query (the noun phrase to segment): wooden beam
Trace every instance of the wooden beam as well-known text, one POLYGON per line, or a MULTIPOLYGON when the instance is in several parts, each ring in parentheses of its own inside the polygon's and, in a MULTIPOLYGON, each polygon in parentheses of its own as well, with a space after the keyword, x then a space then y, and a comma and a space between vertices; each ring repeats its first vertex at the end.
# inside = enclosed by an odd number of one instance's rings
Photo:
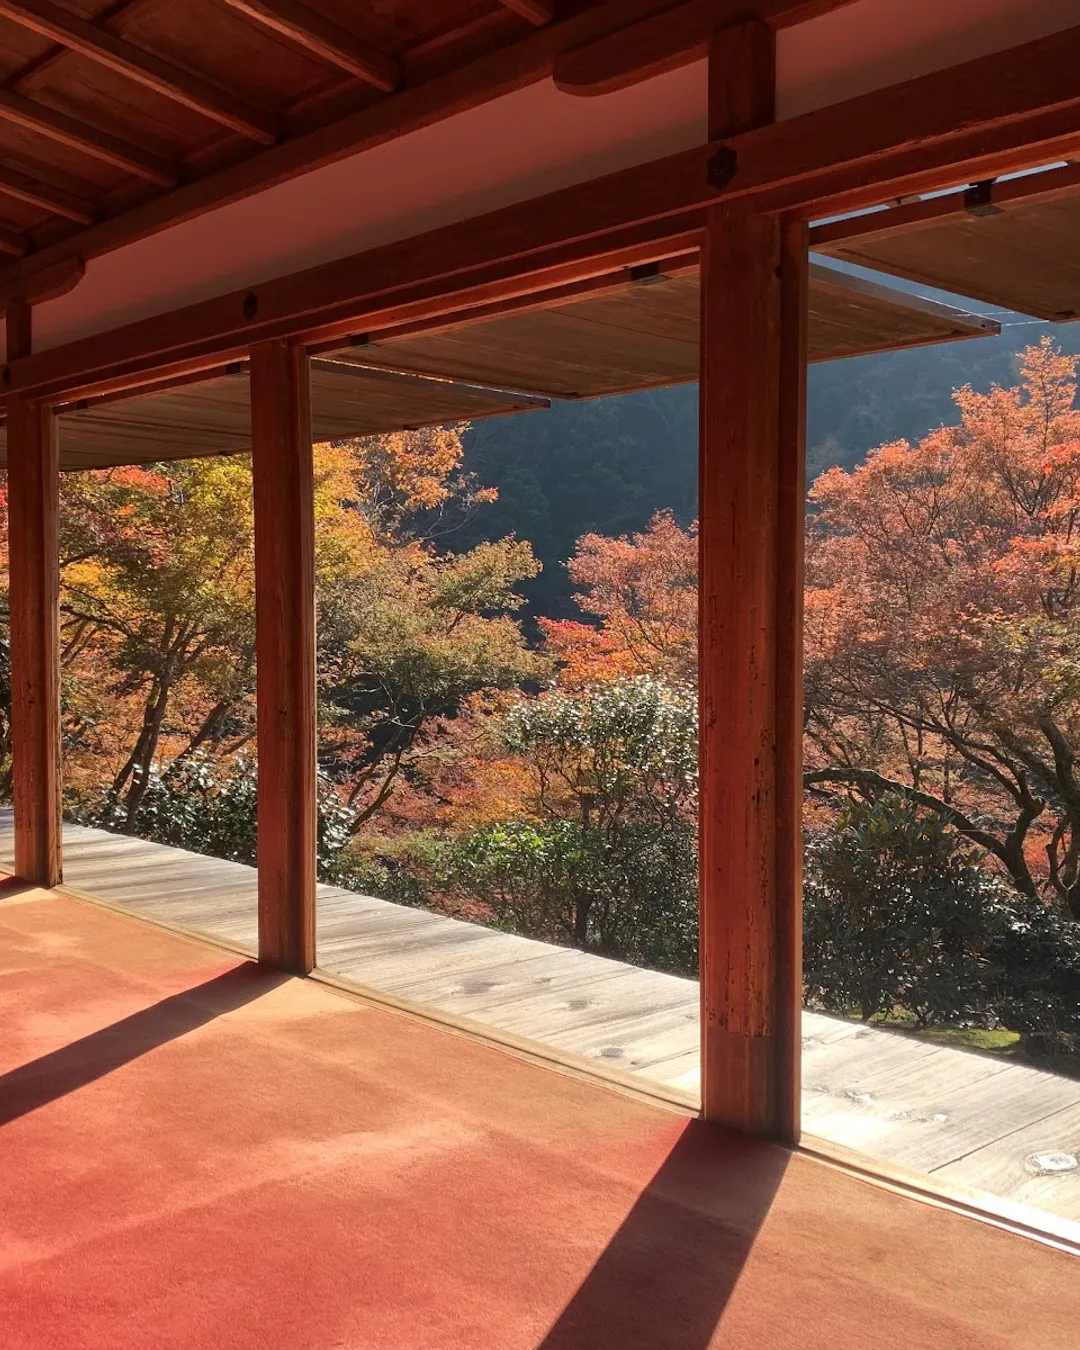
MULTIPOLYGON (((700 965, 702 1008, 702 1105, 707 1119, 794 1142, 798 1137, 798 950, 791 937, 800 918, 796 876, 791 869, 801 842, 799 811, 793 817, 791 724, 797 691, 792 607, 801 547, 792 522, 791 486, 800 458, 806 335, 807 260, 804 230, 796 235, 749 202, 736 202, 709 211, 702 257, 699 634, 700 782, 700 965)), ((710 132, 741 130, 773 112, 772 30, 757 21, 718 33, 710 53, 710 132)))
MULTIPOLYGON (((24 302, 31 305, 60 297, 73 289, 85 275, 85 263, 80 257, 72 256, 61 261, 41 272, 0 285, 0 309, 5 309, 14 302, 24 302)), ((28 343, 25 351, 29 351, 28 343)))
POLYGON ((20 258, 27 254, 29 247, 29 242, 26 237, 14 231, 0 227, 0 253, 5 253, 14 258, 20 258))
MULTIPOLYGON (((815 249, 852 240, 868 241, 925 228, 933 228, 951 219, 964 219, 969 213, 965 188, 953 192, 891 206, 885 209, 847 217, 814 226, 810 231, 810 246, 815 249)), ((1032 205, 1066 196, 1074 196, 1080 186, 1080 163, 1065 166, 1002 181, 992 181, 987 189, 987 205, 1004 209, 1013 205, 1032 205)))
POLYGON ((398 61, 297 0, 224 0, 230 7, 289 39, 297 45, 387 93, 393 92, 401 82, 401 65, 398 61))
MULTIPOLYGON (((244 356, 251 342, 286 336, 317 343, 376 327, 404 324, 494 301, 533 293, 696 246, 702 224, 701 212, 607 232, 598 226, 615 205, 604 197, 604 179, 588 186, 597 225, 578 239, 545 248, 544 239, 566 239, 566 221, 534 202, 395 244, 270 283, 112 330, 109 335, 56 347, 8 367, 8 389, 51 399, 138 385, 158 373, 178 374, 244 356)), ((642 187, 656 198, 670 185, 663 178, 642 187)))
POLYGON ((82 224, 91 224, 95 218, 95 212, 90 203, 69 193, 42 183, 16 170, 0 167, 0 195, 31 205, 82 224))
POLYGON ((280 135, 276 119, 225 89, 111 33, 46 0, 0 0, 0 15, 134 81, 223 125, 261 144, 272 145, 280 135))
POLYGON ((721 149, 729 170, 717 196, 729 200, 752 195, 764 210, 796 212, 806 218, 855 211, 904 196, 946 188, 1076 156, 1080 149, 1080 26, 729 138, 721 149))
POLYGON ((163 187, 172 188, 179 180, 178 170, 160 157, 88 125, 82 121, 35 102, 13 91, 0 88, 0 120, 16 125, 163 187))
MULTIPOLYGON (((14 874, 30 883, 52 887, 61 881, 61 805, 59 677, 59 553, 58 530, 59 490, 58 443, 55 415, 46 405, 11 395, 6 401, 11 691, 12 778, 15 829, 14 874)), ((24 301, 13 301, 6 309, 8 356, 16 358, 30 349, 31 309, 24 301)))
POLYGON ((566 93, 581 96, 594 96, 612 93, 706 57, 713 34, 727 24, 740 22, 749 13, 777 28, 795 24, 845 6, 854 0, 758 0, 751 5, 742 0, 689 0, 580 46, 564 51, 554 62, 553 77, 556 87, 566 93))
POLYGON ((546 0, 499 0, 505 7, 534 25, 539 27, 550 23, 554 16, 552 5, 546 0))
POLYGON ((284 342, 257 343, 251 351, 250 382, 255 541, 257 675, 259 960, 303 975, 315 965, 316 808, 316 726, 314 528, 310 379, 306 352, 284 342))

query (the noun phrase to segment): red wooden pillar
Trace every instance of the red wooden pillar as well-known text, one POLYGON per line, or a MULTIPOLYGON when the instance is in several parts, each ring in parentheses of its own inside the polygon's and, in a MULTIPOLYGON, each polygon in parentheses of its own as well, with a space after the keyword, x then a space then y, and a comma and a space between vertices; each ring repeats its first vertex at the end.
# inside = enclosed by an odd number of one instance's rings
MULTIPOLYGON (((703 1112, 711 1120, 793 1141, 799 1134, 799 1018, 801 999, 801 600, 807 239, 805 225, 759 213, 750 203, 710 207, 702 256, 700 499, 700 853, 703 1112)), ((768 26, 753 22, 717 34, 710 56, 710 137, 714 139, 772 120, 774 43, 768 26)))
POLYGON ((315 964, 316 791, 315 597, 312 445, 308 356, 304 350, 281 340, 256 344, 251 351, 250 384, 254 498, 257 673, 259 960, 299 973, 308 973, 315 964))
MULTIPOLYGON (((58 441, 55 415, 48 406, 11 395, 6 401, 7 425, 12 766, 15 833, 15 874, 42 887, 58 885, 62 874, 59 673, 59 557, 58 524, 59 490, 58 441)), ((15 301, 7 309, 7 354, 10 361, 30 353, 31 308, 25 301, 15 301)))

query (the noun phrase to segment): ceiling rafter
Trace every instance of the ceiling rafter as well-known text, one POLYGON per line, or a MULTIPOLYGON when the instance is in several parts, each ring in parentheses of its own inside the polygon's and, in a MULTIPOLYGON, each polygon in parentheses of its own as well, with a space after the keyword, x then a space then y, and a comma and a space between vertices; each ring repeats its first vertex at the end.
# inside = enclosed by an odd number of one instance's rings
POLYGON ((177 168, 164 159, 91 126, 80 120, 36 102, 10 90, 0 89, 0 120, 16 125, 125 171, 161 187, 170 188, 177 184, 180 176, 177 168))
POLYGON ((13 169, 0 166, 0 196, 14 199, 82 224, 91 224, 96 218, 96 213, 89 202, 65 191, 42 183, 13 169))
POLYGON ((392 92, 400 85, 402 72, 400 62, 297 0, 224 0, 227 5, 330 63, 365 81, 386 94, 392 92))
POLYGON ((201 76, 195 75, 169 61, 108 32, 46 0, 0 0, 0 15, 26 29, 38 33, 87 58, 264 145, 275 144, 280 132, 276 117, 201 76))
POLYGON ((550 22, 554 16, 553 6, 545 0, 499 0, 504 7, 512 11, 536 26, 543 26, 550 22))

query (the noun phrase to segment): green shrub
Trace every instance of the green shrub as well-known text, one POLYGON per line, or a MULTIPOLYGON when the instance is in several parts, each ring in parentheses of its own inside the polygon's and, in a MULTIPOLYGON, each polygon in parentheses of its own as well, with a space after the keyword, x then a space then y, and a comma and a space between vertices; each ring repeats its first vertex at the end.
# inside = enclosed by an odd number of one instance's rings
POLYGON ((672 821, 665 826, 642 822, 623 822, 601 829, 566 820, 551 820, 536 824, 513 820, 466 836, 453 849, 449 862, 449 881, 461 891, 489 906, 496 926, 543 940, 570 945, 641 965, 695 976, 697 965, 697 874, 694 830, 687 822, 672 821))
POLYGON ((1007 1029, 1021 1033, 1024 1053, 1039 1058, 1076 1053, 1080 1035, 1080 926, 1067 913, 1040 899, 1020 895, 990 872, 979 851, 902 797, 888 795, 870 803, 853 803, 826 832, 807 843, 804 895, 804 976, 808 1001, 827 1010, 864 1018, 905 1013, 919 1026, 941 1023, 1007 1029))

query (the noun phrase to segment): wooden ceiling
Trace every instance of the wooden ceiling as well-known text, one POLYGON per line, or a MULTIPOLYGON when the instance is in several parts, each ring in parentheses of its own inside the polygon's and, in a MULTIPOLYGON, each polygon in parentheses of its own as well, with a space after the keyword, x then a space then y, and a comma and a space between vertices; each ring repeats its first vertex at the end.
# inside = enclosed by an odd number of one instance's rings
MULTIPOLYGON (((570 289, 578 293, 560 302, 532 296, 517 311, 494 317, 458 316, 453 326, 417 333, 397 331, 371 335, 368 343, 337 353, 340 360, 485 383, 557 398, 585 398, 697 380, 699 359, 699 291, 696 258, 692 255, 635 271, 636 281, 625 274, 570 289)), ((857 278, 833 268, 812 264, 809 291, 809 360, 822 361, 920 345, 994 335, 999 329, 997 323, 857 278)))
MULTIPOLYGON (((60 468, 70 470, 245 452, 250 446, 249 383, 245 364, 239 364, 212 376, 169 383, 136 396, 102 398, 87 405, 59 411, 60 468)), ((546 400, 452 382, 345 365, 317 358, 312 362, 311 389, 313 432, 317 442, 431 425, 441 425, 545 407, 546 400)), ((0 463, 6 464, 6 436, 0 428, 0 463)))
MULTIPOLYGON (((666 67, 692 59, 713 27, 741 16, 742 0, 371 0, 88 0, 0 0, 0 279, 25 276, 67 252, 89 258, 268 186, 543 79, 565 52, 589 51, 589 44, 630 34, 615 54, 649 74, 648 61, 634 46, 635 22, 670 13, 666 67)), ((778 27, 848 3, 852 0, 757 0, 754 10, 778 27)))
POLYGON ((543 0, 387 0, 363 6, 344 0, 81 0, 0 0, 0 251, 15 258, 244 159, 267 147, 393 95, 401 86, 432 78, 477 55, 514 40, 551 16, 543 0))
POLYGON ((1051 321, 1069 321, 1080 317, 1080 165, 1069 165, 819 226, 812 233, 812 247, 820 253, 936 288, 1051 321))

